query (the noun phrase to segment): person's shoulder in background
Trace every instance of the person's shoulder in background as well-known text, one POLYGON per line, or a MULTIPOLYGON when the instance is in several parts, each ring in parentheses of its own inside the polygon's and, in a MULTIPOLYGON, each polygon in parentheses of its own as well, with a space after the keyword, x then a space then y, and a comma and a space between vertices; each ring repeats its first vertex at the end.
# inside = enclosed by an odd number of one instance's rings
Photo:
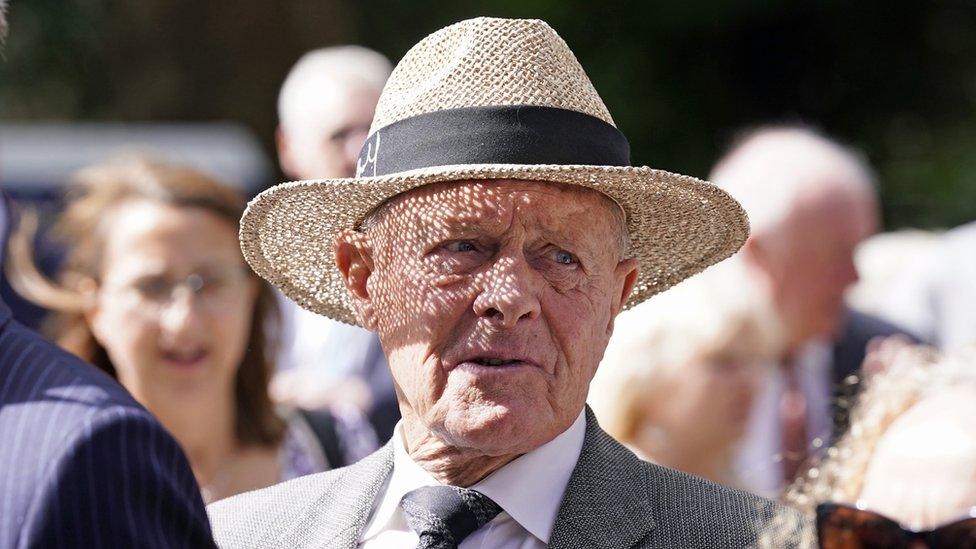
POLYGON ((213 543, 201 496, 188 463, 175 439, 114 380, 14 321, 0 303, 0 354, 0 514, 0 546, 87 547, 213 547, 213 543))
POLYGON ((833 346, 833 383, 841 383, 847 377, 858 372, 865 358, 870 343, 874 340, 898 335, 913 343, 924 343, 921 339, 910 330, 876 316, 858 311, 854 309, 848 309, 846 318, 840 336, 833 346))

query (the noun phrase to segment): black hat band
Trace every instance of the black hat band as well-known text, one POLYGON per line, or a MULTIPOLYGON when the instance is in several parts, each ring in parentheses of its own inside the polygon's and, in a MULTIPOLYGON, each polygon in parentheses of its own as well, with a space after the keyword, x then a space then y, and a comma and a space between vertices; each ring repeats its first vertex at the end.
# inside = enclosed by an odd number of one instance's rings
POLYGON ((357 165, 356 177, 373 177, 435 166, 485 164, 630 166, 630 149, 628 141, 618 129, 598 118, 572 110, 551 107, 519 105, 507 106, 473 107, 443 110, 414 116, 390 124, 371 134, 362 148, 357 165))

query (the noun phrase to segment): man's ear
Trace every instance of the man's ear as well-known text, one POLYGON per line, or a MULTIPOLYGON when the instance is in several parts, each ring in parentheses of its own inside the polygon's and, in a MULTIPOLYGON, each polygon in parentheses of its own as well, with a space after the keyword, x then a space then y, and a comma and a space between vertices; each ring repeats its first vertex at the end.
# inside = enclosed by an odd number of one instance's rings
POLYGON ((612 304, 611 316, 608 328, 608 332, 612 332, 615 318, 620 312, 626 303, 634 288, 639 274, 639 262, 634 258, 629 258, 619 262, 615 269, 615 278, 618 282, 618 291, 614 294, 614 298, 612 304))
POLYGON ((376 331, 375 311, 371 296, 368 289, 368 281, 374 270, 371 245, 369 237, 364 233, 351 230, 345 230, 336 237, 335 252, 336 264, 344 280, 345 285, 350 294, 360 324, 368 330, 376 331))

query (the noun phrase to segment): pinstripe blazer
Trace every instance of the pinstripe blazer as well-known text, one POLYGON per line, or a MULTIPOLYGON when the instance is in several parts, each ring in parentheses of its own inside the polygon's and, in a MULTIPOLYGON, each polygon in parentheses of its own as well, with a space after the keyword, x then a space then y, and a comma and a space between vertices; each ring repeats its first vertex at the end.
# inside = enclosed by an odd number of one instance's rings
POLYGON ((213 543, 201 496, 188 463, 174 438, 113 379, 46 341, 13 320, 9 309, 0 301, 0 549, 36 547, 112 547, 213 547, 213 543))
MULTIPOLYGON (((587 427, 583 448, 561 503, 549 546, 555 548, 603 548, 607 549, 650 548, 740 548, 752 545, 761 527, 777 512, 790 512, 760 497, 718 485, 680 472, 644 462, 601 430, 589 408, 586 413, 587 427)), ((227 548, 283 549, 287 548, 350 549, 356 546, 377 498, 393 468, 392 444, 388 445, 352 466, 302 478, 217 502, 208 507, 218 547, 227 548)))

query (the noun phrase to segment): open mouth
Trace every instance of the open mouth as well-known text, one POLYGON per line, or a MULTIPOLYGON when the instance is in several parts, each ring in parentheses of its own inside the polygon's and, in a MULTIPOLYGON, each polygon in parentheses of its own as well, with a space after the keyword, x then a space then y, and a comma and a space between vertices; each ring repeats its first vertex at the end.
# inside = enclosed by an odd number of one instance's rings
POLYGON ((178 351, 174 350, 162 351, 162 357, 165 362, 172 365, 180 367, 191 367, 200 364, 207 357, 208 353, 205 349, 198 349, 194 350, 184 350, 178 351))

